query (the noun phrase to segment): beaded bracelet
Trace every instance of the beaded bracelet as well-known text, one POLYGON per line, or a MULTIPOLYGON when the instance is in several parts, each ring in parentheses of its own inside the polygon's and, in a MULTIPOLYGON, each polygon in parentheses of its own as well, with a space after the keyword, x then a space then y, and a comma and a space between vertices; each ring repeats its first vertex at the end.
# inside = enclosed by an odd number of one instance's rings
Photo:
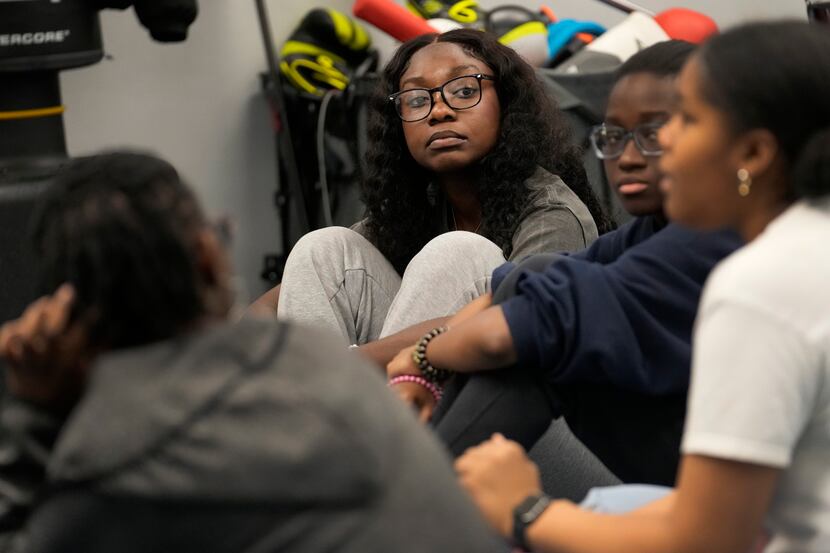
POLYGON ((447 380, 452 374, 450 371, 433 367, 429 362, 426 356, 426 349, 429 342, 437 336, 447 331, 449 327, 444 326, 433 329, 426 333, 417 343, 415 348, 412 353, 412 359, 421 372, 423 377, 427 380, 436 384, 440 384, 447 380))
POLYGON ((430 391, 437 404, 441 400, 443 392, 441 387, 428 381, 424 378, 420 376, 410 375, 401 375, 391 379, 388 383, 388 386, 393 386, 403 382, 409 382, 418 384, 430 391))

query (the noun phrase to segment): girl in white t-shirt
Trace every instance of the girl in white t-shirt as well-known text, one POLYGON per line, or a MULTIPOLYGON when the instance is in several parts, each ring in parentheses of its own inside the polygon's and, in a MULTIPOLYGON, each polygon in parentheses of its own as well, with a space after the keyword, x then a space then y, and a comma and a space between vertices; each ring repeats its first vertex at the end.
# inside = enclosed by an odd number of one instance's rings
POLYGON ((681 110, 661 132, 667 215, 675 221, 702 229, 734 226, 750 244, 718 266, 707 284, 696 326, 690 399, 683 445, 684 456, 675 493, 623 515, 602 514, 541 496, 537 471, 519 446, 499 436, 469 451, 456 462, 461 480, 490 522, 506 536, 535 551, 603 553, 749 552, 759 539, 765 552, 830 552, 830 29, 797 22, 758 23, 731 30, 708 41, 686 66, 680 78, 681 110))

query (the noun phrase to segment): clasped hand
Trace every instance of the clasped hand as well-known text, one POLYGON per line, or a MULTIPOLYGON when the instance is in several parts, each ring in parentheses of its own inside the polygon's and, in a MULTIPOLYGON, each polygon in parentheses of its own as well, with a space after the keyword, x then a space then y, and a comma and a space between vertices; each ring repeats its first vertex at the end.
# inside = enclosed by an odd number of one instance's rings
POLYGON ((70 317, 75 296, 75 292, 71 285, 62 285, 52 296, 45 296, 30 304, 20 318, 5 323, 0 329, 0 356, 6 363, 6 384, 10 394, 52 410, 65 410, 71 408, 77 400, 86 381, 88 362, 88 342, 86 329, 81 323, 72 321, 70 317))
MULTIPOLYGON (((429 421, 436 405, 436 401, 431 392, 422 385, 411 382, 399 382, 392 388, 402 400, 414 408, 420 421, 424 423, 429 421)), ((421 376, 421 371, 416 365, 413 359, 414 346, 409 346, 398 353, 387 366, 387 376, 389 380, 404 375, 421 376)))
POLYGON ((521 445, 504 437, 500 434, 494 434, 490 439, 477 446, 471 447, 455 461, 455 469, 462 487, 467 491, 485 518, 497 532, 506 537, 511 537, 513 529, 513 509, 529 496, 541 492, 541 483, 538 468, 528 457, 521 445))
MULTIPOLYGON (((419 384, 408 382, 397 383, 393 388, 402 399, 416 410, 419 420, 425 423, 430 420, 437 402, 431 392, 419 384)), ((421 372, 413 359, 414 345, 403 348, 387 365, 387 376, 389 380, 404 375, 421 376, 421 372)), ((446 323, 449 328, 455 327, 477 315, 492 305, 492 295, 487 293, 469 303, 446 323)), ((453 367, 441 367, 451 370, 453 367)))

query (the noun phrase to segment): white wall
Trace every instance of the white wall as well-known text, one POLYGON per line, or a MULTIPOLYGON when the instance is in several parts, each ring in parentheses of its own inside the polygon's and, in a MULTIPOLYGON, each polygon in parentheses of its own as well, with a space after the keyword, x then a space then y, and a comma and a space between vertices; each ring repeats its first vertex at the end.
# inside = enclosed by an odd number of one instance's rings
MULTIPOLYGON (((140 147, 158 152, 176 165, 196 188, 211 214, 230 214, 239 224, 234 250, 234 259, 251 295, 255 295, 264 287, 258 277, 265 252, 279 252, 281 241, 272 197, 275 188, 274 151, 268 111, 260 91, 258 75, 266 66, 254 3, 249 0, 201 0, 199 16, 186 43, 165 46, 152 41, 130 11, 102 13, 105 48, 111 58, 91 67, 62 74, 68 144, 71 155, 120 146, 140 147)), ((693 2, 673 2, 669 0, 641 0, 642 6, 657 11, 679 4, 711 15, 722 27, 755 18, 784 17, 805 17, 804 0, 701 0, 693 2)), ((271 0, 269 6, 277 43, 282 42, 303 15, 313 6, 328 6, 348 12, 353 0, 330 0, 311 3, 305 0, 271 0)), ((559 17, 591 19, 610 26, 622 19, 623 14, 594 0, 548 0, 559 17)), ((480 0, 484 8, 512 2, 536 9, 541 0, 480 0)), ((371 32, 385 57, 393 50, 395 42, 375 31, 371 32)))

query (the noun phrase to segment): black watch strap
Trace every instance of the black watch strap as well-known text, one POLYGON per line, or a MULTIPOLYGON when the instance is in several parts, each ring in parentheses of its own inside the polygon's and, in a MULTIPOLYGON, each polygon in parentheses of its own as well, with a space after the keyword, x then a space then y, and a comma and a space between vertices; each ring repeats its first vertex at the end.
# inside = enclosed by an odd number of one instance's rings
POLYGON ((530 551, 527 541, 526 531, 529 525, 536 521, 549 505, 552 501, 545 493, 540 493, 529 496, 516 507, 513 512, 513 540, 515 545, 526 551, 530 551))

